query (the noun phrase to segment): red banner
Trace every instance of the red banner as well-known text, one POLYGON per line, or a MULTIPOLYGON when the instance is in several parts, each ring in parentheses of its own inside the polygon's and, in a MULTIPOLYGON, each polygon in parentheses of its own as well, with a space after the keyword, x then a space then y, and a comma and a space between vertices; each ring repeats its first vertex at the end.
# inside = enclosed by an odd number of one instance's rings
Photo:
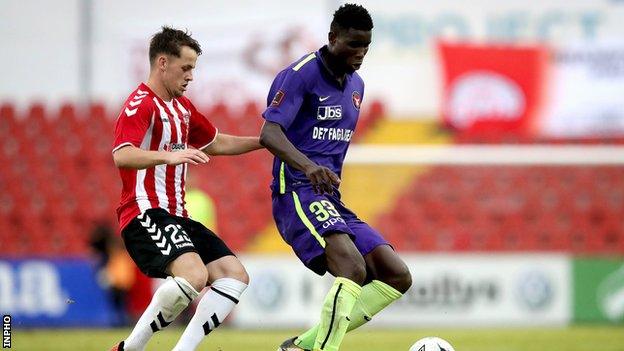
POLYGON ((506 134, 528 135, 533 134, 533 126, 542 104, 548 54, 545 48, 537 46, 528 47, 489 45, 475 45, 440 43, 439 49, 444 75, 443 110, 443 120, 446 125, 459 131, 478 134, 488 134, 499 132, 506 134))

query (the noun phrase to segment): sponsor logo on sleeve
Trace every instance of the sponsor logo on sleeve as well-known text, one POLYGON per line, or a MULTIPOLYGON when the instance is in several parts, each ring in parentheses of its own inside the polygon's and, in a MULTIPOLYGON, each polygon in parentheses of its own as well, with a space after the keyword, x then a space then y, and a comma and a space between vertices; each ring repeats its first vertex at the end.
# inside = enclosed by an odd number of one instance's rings
POLYGON ((279 106, 282 102, 285 95, 285 94, 282 90, 278 90, 275 95, 270 105, 270 106, 275 107, 279 106))

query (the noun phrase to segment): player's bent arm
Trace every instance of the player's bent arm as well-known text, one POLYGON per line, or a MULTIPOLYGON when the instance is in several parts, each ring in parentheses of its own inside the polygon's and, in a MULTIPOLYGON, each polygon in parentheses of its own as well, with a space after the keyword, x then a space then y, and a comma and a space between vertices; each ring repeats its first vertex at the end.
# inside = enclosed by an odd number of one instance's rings
POLYGON ((336 174, 326 167, 318 165, 297 149, 287 138, 279 124, 270 121, 266 121, 261 130, 260 143, 276 156, 285 162, 290 166, 303 171, 310 180, 315 192, 320 193, 333 193, 333 187, 340 184, 340 179, 336 174))
POLYGON ((237 155, 242 154, 263 148, 259 141, 259 137, 242 137, 219 133, 214 141, 209 145, 202 149, 202 151, 209 155, 237 155))
POLYGON ((290 166, 305 172, 307 168, 318 166, 306 156, 300 152, 288 139, 284 133, 281 126, 275 122, 265 121, 261 131, 260 139, 260 143, 265 147, 273 154, 285 162, 290 166))
POLYGON ((127 145, 118 149, 113 152, 113 159, 116 166, 120 168, 144 169, 163 164, 172 165, 177 165, 183 163, 199 164, 208 162, 208 157, 197 149, 189 149, 178 152, 152 151, 143 150, 132 145, 127 145))

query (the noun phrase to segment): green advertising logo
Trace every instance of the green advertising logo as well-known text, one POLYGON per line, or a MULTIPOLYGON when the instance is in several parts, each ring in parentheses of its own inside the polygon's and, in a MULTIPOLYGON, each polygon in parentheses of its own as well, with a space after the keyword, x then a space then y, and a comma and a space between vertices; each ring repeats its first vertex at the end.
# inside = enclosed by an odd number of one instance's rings
POLYGON ((607 276, 598 287, 597 295, 597 299, 602 312, 611 322, 618 322, 624 320, 624 264, 619 269, 607 276))
POLYGON ((591 258, 591 259, 580 258, 575 260, 573 265, 574 289, 574 313, 575 321, 580 322, 607 322, 620 323, 624 321, 624 260, 618 259, 591 258))

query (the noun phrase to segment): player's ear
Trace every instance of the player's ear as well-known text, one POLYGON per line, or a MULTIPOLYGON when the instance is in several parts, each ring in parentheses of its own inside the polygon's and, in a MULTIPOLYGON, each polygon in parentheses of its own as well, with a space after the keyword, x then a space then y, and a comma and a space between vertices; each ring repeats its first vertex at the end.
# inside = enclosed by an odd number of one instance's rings
POLYGON ((167 56, 165 55, 159 55, 157 59, 157 66, 159 70, 163 71, 166 69, 168 62, 167 56))
POLYGON ((337 35, 336 34, 332 29, 328 34, 328 42, 333 46, 335 44, 337 35))

